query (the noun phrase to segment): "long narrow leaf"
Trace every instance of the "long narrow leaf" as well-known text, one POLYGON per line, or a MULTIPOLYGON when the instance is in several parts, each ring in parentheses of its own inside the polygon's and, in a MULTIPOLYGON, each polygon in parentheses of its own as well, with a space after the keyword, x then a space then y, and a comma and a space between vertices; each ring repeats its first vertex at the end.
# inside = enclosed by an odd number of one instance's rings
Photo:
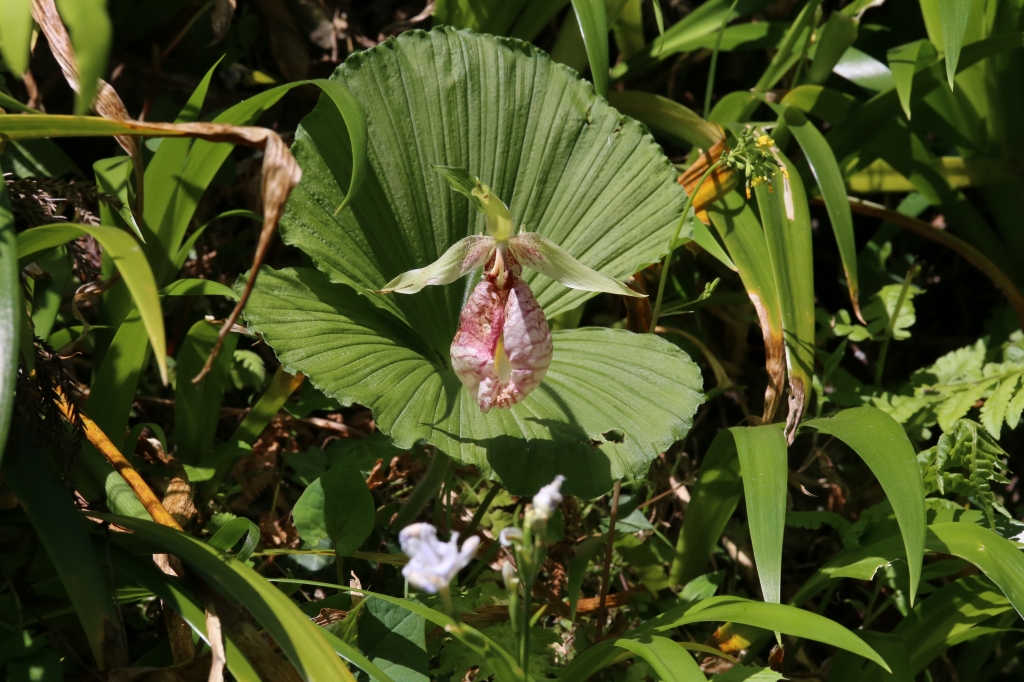
POLYGON ((830 418, 810 420, 804 425, 836 437, 843 441, 865 461, 876 477, 893 508, 902 533, 908 559, 910 578, 910 600, 912 604, 920 580, 925 538, 926 515, 924 497, 924 485, 913 447, 900 424, 882 411, 872 407, 860 407, 842 411, 830 418))
MULTIPOLYGON (((786 434, 787 441, 791 443, 810 397, 814 359, 814 281, 811 224, 807 199, 801 178, 795 173, 776 173, 774 191, 761 184, 755 189, 776 286, 785 341, 787 368, 790 390, 786 434)), ((776 152, 788 168, 792 168, 792 163, 780 152, 776 152)))
POLYGON ((185 564, 197 572, 213 589, 240 602, 267 631, 304 679, 310 682, 335 682, 340 679, 354 682, 354 677, 341 662, 316 625, 283 593, 247 566, 188 534, 144 520, 108 514, 90 514, 129 529, 146 541, 154 543, 175 555, 185 564))
POLYGON ((106 0, 57 0, 57 5, 62 19, 67 26, 75 52, 79 77, 79 92, 76 98, 75 114, 84 115, 90 108, 96 93, 99 79, 103 77, 111 47, 113 28, 106 10, 106 0))
POLYGON ((20 342, 20 327, 23 322, 23 299, 19 279, 18 246, 14 229, 14 219, 6 183, 0 185, 0 319, 7 321, 0 326, 0 462, 2 460, 13 408, 18 366, 18 350, 20 342))
POLYGON ((944 47, 947 80, 951 91, 954 89, 954 81, 957 70, 957 66, 972 7, 975 3, 970 0, 937 0, 939 16, 941 22, 944 47))
POLYGON ((97 665, 100 671, 127 665, 127 647, 120 617, 106 573, 101 565, 85 526, 45 444, 28 431, 27 425, 18 424, 11 431, 7 455, 3 464, 3 476, 12 488, 49 556, 66 590, 84 631, 97 665))
POLYGON ((703 573, 714 547, 738 503, 742 490, 736 444, 731 430, 720 431, 713 441, 701 465, 676 546, 676 553, 670 569, 671 584, 682 585, 703 573))
POLYGON ((658 636, 648 636, 637 640, 623 638, 615 641, 615 646, 631 651, 648 663, 661 680, 665 682, 705 682, 706 679, 703 672, 690 653, 680 644, 666 637, 658 636))
POLYGON ((166 344, 162 312, 153 273, 137 241, 127 233, 119 229, 110 227, 66 224, 40 226, 21 233, 18 238, 19 259, 23 261, 47 248, 65 243, 85 234, 94 237, 113 260, 132 295, 147 333, 155 355, 163 382, 167 384, 166 344))
POLYGON ((33 23, 31 8, 32 0, 7 0, 0 4, 0 48, 5 62, 14 74, 20 77, 28 68, 30 56, 30 48, 33 23))
POLYGON ((604 0, 571 0, 578 21, 586 48, 587 54, 591 69, 593 82, 598 95, 605 96, 608 91, 609 68, 608 21, 604 0))
POLYGON ((782 428, 767 425, 756 427, 736 427, 730 429, 740 463, 751 540, 759 579, 765 602, 781 603, 781 591, 782 547, 785 523, 788 469, 787 444, 782 428))

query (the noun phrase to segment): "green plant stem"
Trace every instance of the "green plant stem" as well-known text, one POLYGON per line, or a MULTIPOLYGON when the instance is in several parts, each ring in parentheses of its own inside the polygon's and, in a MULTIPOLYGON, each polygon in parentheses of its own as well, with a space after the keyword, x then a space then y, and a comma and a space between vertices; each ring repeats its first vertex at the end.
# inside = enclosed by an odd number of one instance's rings
POLYGON ((485 515, 493 501, 500 492, 502 488, 499 484, 493 483, 478 507, 471 520, 463 532, 463 540, 473 534, 485 515))
POLYGON ((709 116, 711 108, 711 100, 716 73, 717 65, 721 42, 727 25, 738 3, 738 0, 733 0, 728 12, 724 15, 717 35, 714 49, 712 55, 705 95, 703 117, 706 121, 709 116))
POLYGON ((616 480, 614 485, 611 510, 610 511, 608 537, 603 568, 600 598, 595 620, 597 629, 597 639, 600 640, 603 633, 606 610, 606 602, 610 584, 610 565, 612 560, 615 534, 615 528, 617 520, 621 488, 621 480, 616 480))
POLYGON ((919 266, 915 264, 908 271, 906 275, 893 313, 886 327, 876 366, 874 384, 876 388, 880 388, 881 386, 888 349, 895 327, 912 280, 919 270, 919 266))
POLYGON ((423 479, 416 485, 409 497, 396 516, 392 526, 392 530, 399 531, 411 522, 418 514, 428 500, 434 497, 445 478, 450 462, 450 457, 436 449, 434 456, 423 479))
POLYGON ((466 588, 471 587, 482 572, 490 566, 491 562, 500 549, 500 543, 495 541, 485 550, 483 554, 477 557, 477 563, 466 577, 463 583, 466 588))
POLYGON ((672 256, 675 249, 675 245, 693 203, 693 198, 713 171, 721 165, 721 159, 710 165, 694 188, 692 192, 688 194, 684 203, 681 216, 669 245, 668 252, 664 258, 662 271, 655 303, 651 319, 649 331, 653 332, 660 317, 664 293, 672 256))

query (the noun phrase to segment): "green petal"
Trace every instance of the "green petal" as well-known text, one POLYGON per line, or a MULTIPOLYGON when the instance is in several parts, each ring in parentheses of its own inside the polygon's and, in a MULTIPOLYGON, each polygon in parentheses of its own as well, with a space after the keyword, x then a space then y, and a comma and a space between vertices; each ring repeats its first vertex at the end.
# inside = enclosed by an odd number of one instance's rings
POLYGON ((426 286, 448 284, 484 264, 495 246, 495 241, 492 237, 476 235, 467 237, 457 242, 451 247, 435 262, 425 267, 408 271, 396 277, 377 293, 396 293, 411 294, 419 292, 426 286))
POLYGON ((646 296, 631 289, 619 281, 598 272, 584 265, 559 246, 538 233, 526 232, 511 238, 510 245, 520 263, 570 288, 587 291, 602 292, 637 297, 646 296))

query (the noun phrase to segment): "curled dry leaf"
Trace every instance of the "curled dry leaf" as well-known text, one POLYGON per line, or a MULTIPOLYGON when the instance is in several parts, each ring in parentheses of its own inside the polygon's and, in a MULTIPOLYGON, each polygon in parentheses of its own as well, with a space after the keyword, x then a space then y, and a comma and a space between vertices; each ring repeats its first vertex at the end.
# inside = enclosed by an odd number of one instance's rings
MULTIPOLYGON (((33 17, 45 36, 52 52, 71 88, 77 93, 80 89, 78 69, 69 34, 60 17, 53 0, 33 0, 32 7, 33 17)), ((92 106, 93 110, 103 117, 126 122, 131 119, 123 102, 114 89, 105 81, 100 79, 92 106)), ((135 177, 136 197, 136 212, 141 215, 143 208, 143 179, 144 167, 139 143, 134 137, 126 135, 116 135, 115 139, 130 157, 135 177)))

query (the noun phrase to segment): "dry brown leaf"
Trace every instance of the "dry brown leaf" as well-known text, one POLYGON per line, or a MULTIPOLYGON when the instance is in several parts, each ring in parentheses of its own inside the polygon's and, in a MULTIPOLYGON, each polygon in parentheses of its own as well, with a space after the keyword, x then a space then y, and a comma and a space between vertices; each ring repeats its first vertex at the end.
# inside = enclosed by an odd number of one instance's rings
MULTIPOLYGON (((706 211, 707 206, 731 192, 739 183, 738 175, 731 169, 721 166, 714 170, 699 188, 692 202, 693 208, 698 218, 707 225, 711 223, 706 211)), ((692 193, 703 175, 711 165, 720 159, 723 154, 730 150, 724 138, 701 155, 694 162, 678 179, 678 184, 682 185, 688 194, 692 193)))
MULTIPOLYGON (((74 53, 68 32, 61 19, 53 0, 33 0, 32 12, 34 19, 46 37, 52 53, 60 66, 64 76, 73 90, 79 92, 79 76, 74 53)), ((103 117, 127 122, 130 117, 124 104, 114 89, 105 81, 100 79, 97 88, 96 96, 92 104, 94 111, 103 117)), ((144 169, 140 146, 137 139, 132 136, 115 136, 116 140, 131 158, 136 183, 136 212, 142 214, 144 199, 143 179, 144 169)))

